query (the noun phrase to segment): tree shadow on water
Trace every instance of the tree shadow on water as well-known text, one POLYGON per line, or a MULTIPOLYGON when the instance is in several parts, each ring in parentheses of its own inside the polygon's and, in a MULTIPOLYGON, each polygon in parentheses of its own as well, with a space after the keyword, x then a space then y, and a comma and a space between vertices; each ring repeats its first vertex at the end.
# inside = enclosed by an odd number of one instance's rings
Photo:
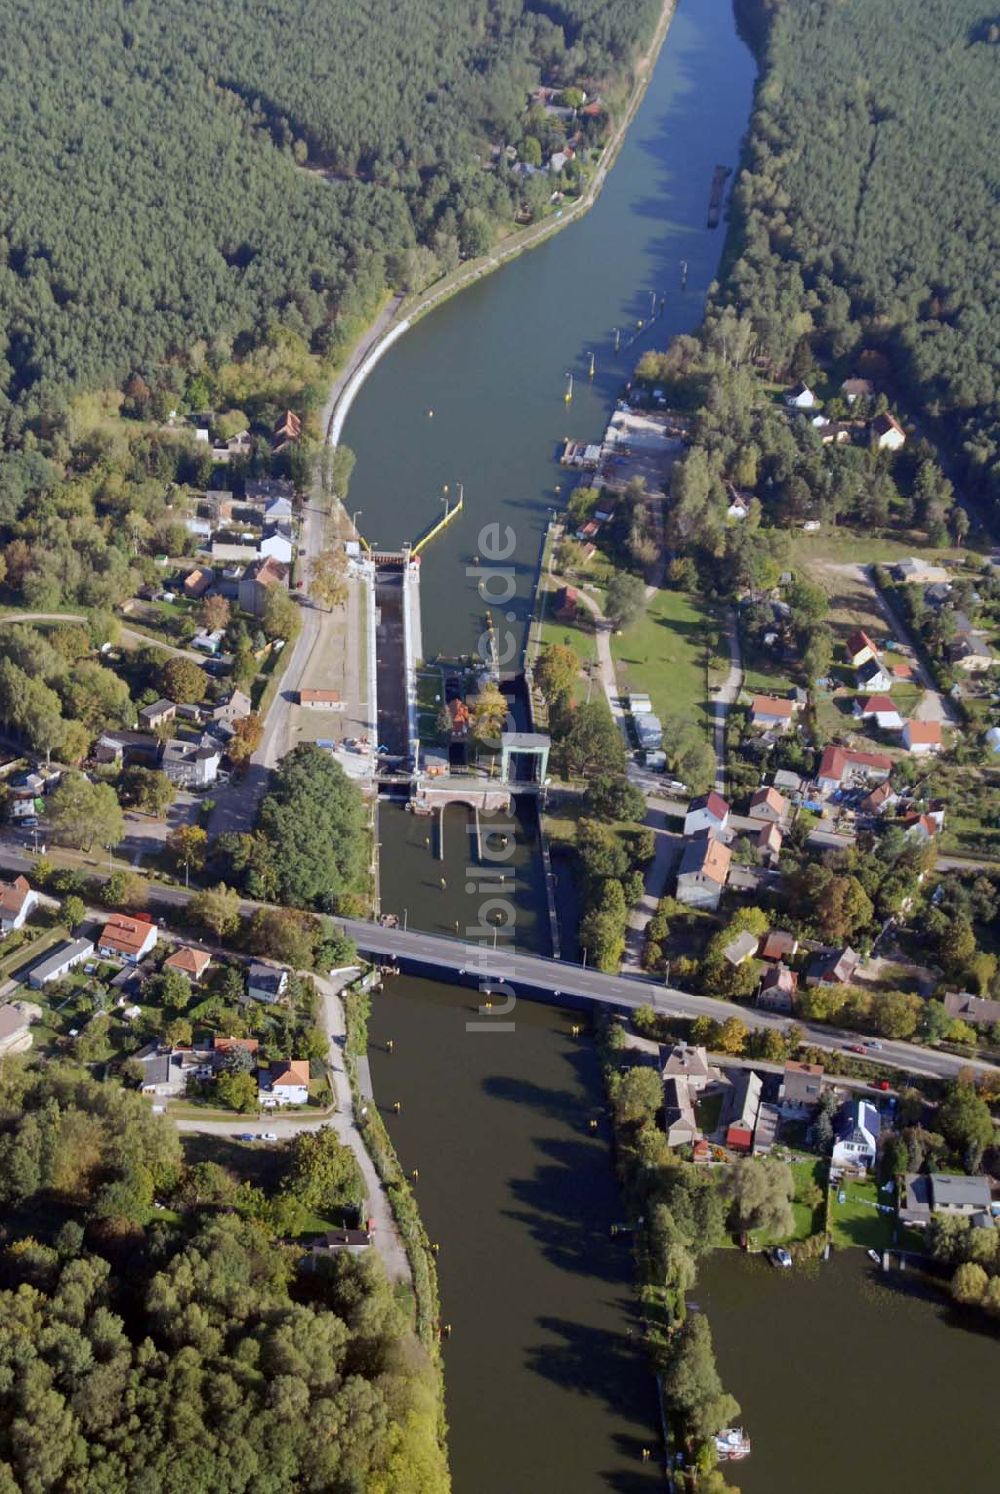
POLYGON ((595 1143, 584 1141, 537 1141, 537 1148, 548 1161, 541 1162, 531 1177, 510 1179, 509 1189, 522 1208, 505 1210, 507 1216, 526 1229, 547 1258, 560 1269, 615 1283, 627 1282, 631 1273, 628 1249, 609 1235, 616 1200, 612 1192, 595 1184, 593 1177, 595 1143))

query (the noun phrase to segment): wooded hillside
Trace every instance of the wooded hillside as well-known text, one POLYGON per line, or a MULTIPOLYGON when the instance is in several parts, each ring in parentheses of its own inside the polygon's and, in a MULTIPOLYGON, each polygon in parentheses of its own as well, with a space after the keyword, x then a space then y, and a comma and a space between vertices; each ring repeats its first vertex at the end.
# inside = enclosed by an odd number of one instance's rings
POLYGON ((0 386, 6 438, 18 441, 28 420, 46 437, 72 388, 114 383, 201 339, 221 359, 258 341, 275 318, 321 354, 336 348, 358 313, 369 313, 386 286, 406 281, 406 253, 422 242, 441 263, 475 249, 493 222, 511 219, 518 195, 513 183, 482 167, 488 144, 519 138, 528 92, 542 77, 561 81, 616 76, 652 29, 657 0, 579 0, 531 8, 522 0, 440 0, 439 4, 294 0, 277 7, 213 0, 194 8, 177 0, 109 0, 97 7, 73 0, 0 0, 0 99, 5 125, 0 142, 0 386), (335 172, 328 181, 306 166, 335 172))
POLYGON ((893 377, 914 410, 940 417, 987 490, 1000 494, 1000 227, 996 141, 1000 125, 1000 29, 979 0, 738 0, 743 20, 759 47, 764 71, 752 127, 749 162, 734 195, 746 236, 730 282, 741 306, 751 314, 765 354, 776 371, 787 369, 802 338, 823 356, 843 357, 866 342, 881 346, 891 357, 893 377))

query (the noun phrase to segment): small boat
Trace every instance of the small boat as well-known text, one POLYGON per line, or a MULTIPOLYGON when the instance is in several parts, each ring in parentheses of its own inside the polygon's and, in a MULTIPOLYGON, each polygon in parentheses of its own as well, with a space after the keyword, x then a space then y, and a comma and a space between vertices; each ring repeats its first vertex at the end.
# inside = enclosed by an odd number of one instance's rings
POLYGON ((749 1456, 751 1452, 751 1441, 742 1428, 729 1427, 721 1430, 715 1437, 716 1454, 720 1462, 729 1461, 739 1461, 749 1456))
POLYGON ((882 1257, 880 1253, 873 1248, 869 1248, 867 1252, 868 1257, 877 1265, 882 1265, 882 1257))
POLYGON ((793 1264, 792 1257, 788 1250, 783 1247, 776 1247, 768 1254, 771 1264, 782 1269, 790 1269, 793 1264))

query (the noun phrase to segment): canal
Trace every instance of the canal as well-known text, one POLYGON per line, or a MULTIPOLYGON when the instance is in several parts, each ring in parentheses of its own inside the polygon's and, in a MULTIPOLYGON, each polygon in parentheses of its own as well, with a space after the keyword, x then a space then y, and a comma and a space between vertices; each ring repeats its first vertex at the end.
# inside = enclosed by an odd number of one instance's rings
POLYGON ((620 1215, 597 1059, 590 1039, 572 1034, 574 1018, 547 1006, 518 1002, 512 1032, 467 1031, 467 1023, 480 1023, 477 992, 406 977, 390 981, 373 1002, 371 1058, 374 1089, 405 1169, 417 1169, 416 1195, 430 1238, 440 1243, 439 1270, 443 1320, 453 1328, 444 1345, 449 1448, 456 1494, 651 1494, 663 1487, 651 1464, 642 1464, 642 1447, 658 1447, 653 1383, 638 1345, 628 1238, 611 1239, 610 1226, 620 1215))
POLYGON ((484 608, 472 572, 485 523, 509 524, 516 537, 510 628, 518 638, 523 632, 546 513, 560 502, 558 489, 573 482, 555 458, 564 437, 600 438, 617 394, 645 346, 665 346, 671 336, 698 324, 707 286, 715 275, 725 230, 705 227, 712 176, 717 163, 735 168, 750 109, 754 71, 751 56, 736 32, 730 0, 681 0, 642 105, 597 203, 585 218, 435 310, 401 338, 376 368, 351 409, 342 438, 358 455, 351 488, 351 508, 363 511, 360 527, 371 543, 385 548, 416 538, 441 511, 444 487, 464 483, 464 512, 424 551, 422 591, 423 637, 426 656, 471 650, 480 636, 484 608), (648 336, 614 357, 613 328, 631 329, 649 314, 651 294, 666 296, 666 310, 648 336), (568 371, 575 374, 575 396, 570 406, 563 399, 568 371), (593 384, 586 378, 590 351, 597 361, 593 384), (687 289, 681 290, 681 260, 688 263, 687 289))
MULTIPOLYGON (((362 388, 342 436, 357 455, 350 502, 370 543, 388 548, 418 537, 463 483, 464 511, 422 554, 422 632, 426 656, 475 650, 485 612, 474 572, 482 527, 493 522, 514 530, 514 595, 503 611, 517 642, 524 636, 544 523, 572 481, 555 459, 565 437, 600 438, 617 395, 642 351, 696 325, 721 252, 724 230, 705 227, 715 166, 736 166, 752 98, 753 60, 736 33, 730 0, 681 0, 642 105, 597 204, 583 220, 437 309, 397 342, 362 388), (666 308, 652 330, 626 347, 653 294, 666 308), (576 376, 573 402, 563 401, 568 372, 576 376), (613 353, 613 328, 622 328, 622 353, 613 353)), ((599 1066, 589 1038, 572 1036, 572 1019, 550 1008, 519 1002, 511 1031, 468 1031, 479 1019, 477 992, 403 977, 374 1002, 372 1059, 375 1092, 406 1168, 418 1168, 417 1198, 432 1238, 441 1243, 439 1268, 444 1317, 454 1328, 444 1345, 449 1442, 456 1494, 608 1494, 650 1494, 662 1484, 641 1449, 659 1446, 653 1385, 636 1342, 629 1245, 609 1234, 620 1207, 604 1117, 599 1066)), ((445 814, 444 861, 438 860, 433 823, 383 803, 379 823, 381 908, 414 925, 450 934, 475 922, 484 895, 473 875, 465 810, 445 814)), ((532 811, 520 810, 514 826, 512 903, 516 946, 548 951, 548 921, 532 811)), ((571 873, 556 865, 555 896, 566 921, 563 956, 576 954, 571 873)))

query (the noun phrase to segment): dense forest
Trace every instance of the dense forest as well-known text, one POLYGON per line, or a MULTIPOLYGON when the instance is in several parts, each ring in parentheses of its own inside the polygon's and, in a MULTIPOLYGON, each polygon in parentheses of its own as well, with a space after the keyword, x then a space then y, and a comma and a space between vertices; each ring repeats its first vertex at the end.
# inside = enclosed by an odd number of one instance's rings
POLYGON ((6 43, 0 63, 0 90, 5 126, 0 144, 0 416, 8 444, 31 434, 45 443, 64 422, 66 397, 76 388, 112 385, 194 347, 210 366, 245 351, 280 324, 322 356, 334 351, 388 288, 409 282, 419 245, 421 279, 479 248, 521 206, 520 187, 503 163, 488 172, 489 146, 523 137, 528 90, 540 81, 620 83, 659 10, 656 0, 572 0, 530 6, 523 0, 442 0, 442 4, 293 0, 278 9, 235 0, 191 7, 174 0, 105 0, 96 7, 77 0, 0 0, 0 19, 6 43))
POLYGON ((995 24, 978 0, 737 0, 741 17, 761 56, 762 70, 746 163, 733 195, 742 242, 725 291, 751 315, 762 358, 775 373, 787 373, 798 351, 840 361, 872 345, 890 357, 893 383, 913 411, 938 419, 982 490, 1000 496, 1000 234, 996 140, 1000 124, 1000 51, 995 24))
POLYGON ((450 1484, 437 1434, 438 1411, 431 1368, 375 1259, 336 1256, 303 1270, 303 1248, 282 1242, 307 1210, 328 1214, 360 1189, 352 1157, 328 1131, 300 1137, 280 1150, 275 1186, 263 1190, 215 1160, 184 1161, 174 1124, 153 1114, 141 1096, 63 1065, 38 1073, 8 1058, 0 1087, 0 1196, 4 1205, 4 1236, 0 1256, 0 1488, 7 1490, 122 1491, 324 1491, 328 1494, 444 1494, 450 1484))

